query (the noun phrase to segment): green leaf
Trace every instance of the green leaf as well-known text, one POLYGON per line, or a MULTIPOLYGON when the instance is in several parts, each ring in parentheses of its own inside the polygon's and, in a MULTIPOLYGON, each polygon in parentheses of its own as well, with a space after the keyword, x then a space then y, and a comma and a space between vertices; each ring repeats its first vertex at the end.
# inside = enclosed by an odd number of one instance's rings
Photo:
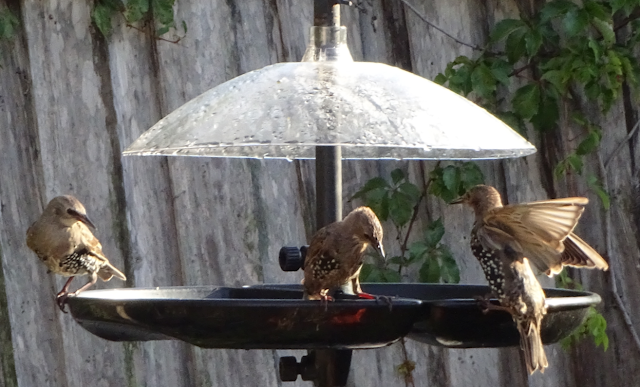
POLYGON ((524 29, 528 26, 520 19, 504 19, 496 24, 493 30, 490 35, 489 42, 491 44, 495 43, 504 39, 510 35, 510 34, 519 29, 524 29))
POLYGON ((173 7, 175 0, 151 0, 152 4, 153 14, 154 20, 161 24, 163 26, 162 30, 165 28, 169 28, 174 26, 174 18, 173 7))
POLYGON ((516 91, 512 101, 512 104, 515 112, 525 119, 530 119, 539 111, 540 97, 540 90, 539 85, 533 84, 529 84, 520 88, 516 91))
POLYGON ((527 53, 530 56, 535 56, 538 52, 543 43, 543 39, 542 35, 539 30, 535 29, 530 31, 525 36, 525 41, 527 53))
POLYGON ((509 75, 513 69, 513 66, 506 61, 501 59, 497 59, 499 60, 494 60, 491 64, 491 71, 494 78, 499 82, 506 86, 510 85, 509 75))
POLYGON ((364 263, 360 272, 359 278, 361 282, 377 282, 373 280, 376 276, 373 271, 377 271, 377 267, 375 265, 368 263, 364 263))
POLYGON ((476 185, 484 183, 484 176, 482 172, 478 166, 475 162, 464 162, 460 169, 461 175, 460 175, 462 186, 462 192, 456 192, 461 195, 468 190, 476 185))
POLYGON ((440 282, 440 266, 438 260, 433 257, 428 257, 423 263, 419 271, 419 282, 426 283, 436 283, 440 282))
POLYGON ((384 279, 383 283, 384 282, 389 283, 397 283, 402 281, 401 276, 397 271, 389 269, 384 269, 382 270, 381 271, 382 276, 384 279))
POLYGON ((609 210, 610 206, 610 199, 609 195, 603 188, 599 180, 595 176, 591 175, 587 179, 587 184, 590 189, 597 194, 601 201, 605 210, 609 210))
POLYGON ((378 190, 383 192, 383 196, 381 198, 379 202, 373 202, 367 201, 367 206, 371 208, 381 221, 385 221, 389 218, 390 206, 390 200, 388 191, 378 190))
POLYGON ((424 258, 425 254, 429 251, 429 247, 423 242, 418 241, 420 242, 415 242, 410 245, 409 248, 409 253, 410 257, 408 263, 412 263, 424 258))
POLYGON ((601 94, 602 87, 601 86, 598 82, 593 81, 587 83, 584 88, 585 92, 585 94, 589 99, 593 100, 597 100, 598 98, 601 94))
POLYGON ((565 31, 569 37, 575 36, 585 30, 586 27, 588 26, 591 19, 588 13, 585 9, 575 9, 568 12, 565 17, 563 21, 563 26, 565 31))
POLYGON ((576 150, 576 155, 586 155, 590 153, 595 151, 599 145, 601 140, 602 134, 599 130, 591 130, 585 139, 581 141, 576 150))
POLYGON ((156 30, 156 35, 159 36, 160 36, 166 33, 170 30, 171 27, 166 25, 156 30))
POLYGON ((466 96, 473 90, 471 82, 471 74, 472 66, 468 65, 464 65, 454 70, 454 71, 449 78, 449 87, 451 90, 466 96))
POLYGON ((185 35, 188 31, 187 25, 186 21, 183 20, 182 23, 182 25, 185 35))
POLYGON ((536 130, 541 131, 546 131, 557 127, 557 122, 560 116, 558 103, 557 99, 549 88, 545 88, 540 100, 540 104, 537 113, 531 118, 531 122, 536 130))
POLYGON ((636 76, 640 70, 640 66, 638 66, 638 62, 634 58, 630 58, 626 56, 621 56, 620 58, 625 77, 631 84, 637 86, 639 80, 636 76))
POLYGON ((434 78, 433 82, 434 82, 440 85, 445 85, 445 84, 448 80, 446 76, 444 74, 440 73, 434 78))
POLYGON ((567 85, 563 79, 562 71, 558 70, 550 70, 542 73, 541 79, 547 81, 553 85, 557 90, 561 94, 565 94, 567 85))
POLYGON ((91 15, 94 22, 96 26, 103 36, 108 36, 111 31, 111 18, 114 13, 113 9, 103 3, 97 3, 94 8, 91 15))
POLYGON ((576 4, 573 3, 567 0, 559 0, 546 3, 540 11, 541 22, 546 22, 554 18, 564 15, 569 11, 577 8, 576 4))
POLYGON ((607 46, 610 46, 615 43, 615 33, 613 29, 613 24, 599 19, 592 19, 591 24, 599 31, 602 36, 604 41, 607 46))
POLYGON ((638 0, 610 0, 610 4, 612 8, 612 13, 621 10, 624 16, 630 16, 630 15, 638 5, 638 0))
POLYGON ((126 22, 132 23, 136 22, 142 19, 146 15, 149 10, 149 0, 128 0, 125 6, 125 10, 124 14, 126 22))
POLYGON ((484 63, 480 63, 473 71, 471 74, 471 84, 474 91, 480 96, 486 98, 490 97, 496 90, 496 80, 490 68, 484 63))
POLYGON ((460 283, 460 273, 459 268, 449 249, 445 246, 440 247, 441 257, 441 268, 440 266, 441 276, 442 280, 446 283, 460 283))
POLYGON ((393 256, 395 257, 391 257, 388 261, 389 264, 393 264, 403 266, 407 263, 405 258, 401 256, 393 256))
POLYGON ((386 180, 380 177, 374 177, 366 182, 363 188, 361 189, 352 196, 351 199, 354 199, 363 197, 369 192, 373 190, 385 188, 390 187, 386 180))
POLYGON ((521 58, 522 58, 526 51, 525 38, 527 31, 526 29, 519 29, 511 33, 507 39, 505 47, 506 49, 508 59, 510 63, 515 63, 521 58))
POLYGON ((588 45, 589 49, 590 47, 593 53, 595 61, 599 61, 602 56, 603 52, 603 49, 598 41, 592 38, 589 38, 588 45))
POLYGON ((612 13, 604 4, 600 2, 591 1, 587 1, 584 3, 584 7, 589 16, 593 19, 591 21, 592 23, 596 20, 605 21, 610 21, 612 17, 612 13))
POLYGON ((430 223, 427 227, 425 232, 425 236, 424 240, 426 245, 431 248, 435 248, 441 240, 443 236, 445 231, 443 221, 442 223, 442 218, 438 218, 438 219, 430 223))
POLYGON ((18 18, 8 9, 0 9, 0 40, 13 38, 14 35, 19 24, 18 18))
POLYGON ((411 218, 413 212, 413 208, 415 204, 411 199, 411 198, 399 191, 394 191, 391 195, 389 201, 389 215, 392 220, 397 226, 401 227, 405 225, 411 218))
POLYGON ((405 182, 398 186, 398 191, 406 195, 413 201, 413 205, 417 204, 417 202, 421 196, 421 192, 415 184, 409 182, 405 182))
POLYGON ((514 130, 521 134, 521 135, 526 137, 526 128, 522 120, 519 116, 514 113, 509 111, 510 112, 496 112, 496 116, 506 124, 510 126, 514 130))
POLYGON ((567 157, 567 161, 570 166, 579 174, 581 174, 583 170, 583 158, 578 155, 574 153, 567 157))
POLYGON ((458 187, 460 186, 460 172, 458 168, 452 165, 449 165, 443 169, 443 174, 442 176, 445 187, 451 192, 455 195, 458 191, 458 187))
POLYGON ((392 180, 393 184, 397 184, 406 177, 405 176, 404 172, 400 169, 395 169, 390 173, 392 180))

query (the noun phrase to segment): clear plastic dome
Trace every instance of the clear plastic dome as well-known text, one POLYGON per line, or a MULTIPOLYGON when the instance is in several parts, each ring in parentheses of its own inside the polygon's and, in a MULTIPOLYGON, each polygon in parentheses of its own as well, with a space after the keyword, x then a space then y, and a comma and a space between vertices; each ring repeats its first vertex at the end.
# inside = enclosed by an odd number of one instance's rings
POLYGON ((315 157, 315 147, 319 145, 341 146, 344 159, 471 159, 517 157, 534 153, 536 148, 501 121, 468 100, 441 86, 401 69, 378 63, 353 62, 346 47, 346 27, 312 27, 309 46, 301 63, 279 63, 239 76, 204 93, 185 104, 161 120, 139 138, 125 151, 124 155, 188 155, 193 156, 310 159, 315 157))

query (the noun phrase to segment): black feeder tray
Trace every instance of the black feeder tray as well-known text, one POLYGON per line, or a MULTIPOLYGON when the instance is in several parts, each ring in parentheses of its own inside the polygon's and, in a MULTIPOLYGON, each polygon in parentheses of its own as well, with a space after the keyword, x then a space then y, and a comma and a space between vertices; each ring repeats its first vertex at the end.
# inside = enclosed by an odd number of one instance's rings
MULTIPOLYGON (((510 315, 502 311, 483 312, 475 299, 489 293, 488 286, 396 283, 392 284, 371 284, 362 284, 364 292, 385 297, 374 300, 366 300, 345 294, 334 294, 335 301, 304 300, 302 285, 266 284, 236 288, 210 286, 190 287, 167 287, 86 291, 68 300, 70 311, 77 323, 94 335, 113 341, 181 340, 203 348, 253 349, 306 349, 309 353, 299 361, 294 357, 280 358, 279 374, 282 381, 295 381, 300 374, 304 380, 314 380, 318 386, 345 386, 348 376, 352 349, 376 348, 388 345, 405 336, 427 344, 455 348, 519 346, 519 334, 510 315), (333 383, 322 378, 327 369, 335 370, 333 383)), ((568 335, 583 323, 590 306, 601 302, 600 296, 594 293, 555 289, 545 289, 549 311, 542 322, 542 339, 545 344, 554 343, 568 335)), ((306 247, 282 247, 279 258, 281 269, 294 272, 304 266, 306 247)))
MULTIPOLYGON (((381 347, 392 343, 404 336, 427 344, 457 348, 519 346, 519 336, 510 315, 501 311, 482 312, 474 298, 488 293, 488 286, 471 285, 401 284, 363 284, 363 290, 372 294, 390 296, 391 306, 384 300, 339 299, 327 303, 302 300, 302 285, 260 285, 240 288, 220 287, 167 287, 161 288, 98 290, 87 291, 69 299, 69 305, 73 318, 86 330, 105 339, 115 341, 140 341, 177 339, 205 348, 263 349, 360 349, 381 347)), ((542 325, 542 339, 545 344, 553 343, 567 336, 584 321, 588 307, 601 301, 600 296, 594 293, 555 289, 545 289, 549 309, 542 325)))

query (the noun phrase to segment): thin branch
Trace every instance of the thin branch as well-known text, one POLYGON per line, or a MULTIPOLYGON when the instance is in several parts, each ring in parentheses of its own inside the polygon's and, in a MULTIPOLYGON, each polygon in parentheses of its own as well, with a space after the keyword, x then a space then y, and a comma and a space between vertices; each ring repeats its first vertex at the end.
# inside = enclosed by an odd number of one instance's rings
POLYGON ((531 67, 532 66, 532 62, 531 62, 517 69, 514 69, 509 75, 509 77, 518 75, 523 71, 531 67))
POLYGON ((422 14, 418 10, 416 7, 411 4, 406 0, 399 0, 415 13, 419 18, 429 26, 433 28, 454 41, 459 44, 473 49, 477 51, 486 51, 485 48, 472 44, 464 42, 447 32, 430 21, 422 14))
MULTIPOLYGON (((408 355, 408 351, 407 351, 405 338, 404 337, 400 339, 401 345, 402 353, 404 360, 403 364, 407 366, 408 368, 410 361, 408 355)), ((405 385, 408 387, 415 387, 415 382, 413 376, 413 370, 407 369, 408 372, 404 375, 403 374, 405 381, 405 385)))
MULTIPOLYGON (((618 308, 622 315, 626 325, 634 340, 637 349, 640 353, 640 338, 635 328, 631 317, 618 291, 617 284, 617 280, 615 273, 614 260, 611 260, 609 268, 611 291, 614 295, 614 299, 618 308)), ((612 248, 611 233, 611 219, 610 210, 605 210, 605 240, 607 253, 610 255, 613 250, 612 248)), ((601 175, 603 189, 608 192, 609 189, 607 175, 605 165, 603 162, 602 156, 598 153, 598 159, 601 175)))
POLYGON ((178 37, 177 40, 170 40, 154 34, 152 34, 142 29, 131 24, 127 23, 126 26, 130 28, 134 29, 142 33, 152 37, 154 39, 161 41, 170 42, 168 43, 178 44, 182 38, 183 37, 178 37))
POLYGON ((624 140, 622 140, 611 154, 607 160, 604 164, 605 173, 612 160, 617 156, 624 145, 629 141, 630 141, 640 126, 640 120, 638 120, 632 129, 627 135, 624 140))
MULTIPOLYGON (((413 209, 413 214, 411 219, 403 242, 401 246, 401 253, 403 257, 406 251, 408 243, 409 236, 411 232, 413 225, 417 218, 419 207, 422 201, 427 195, 428 188, 431 182, 431 178, 425 182, 423 179, 423 191, 421 195, 413 209)), ((420 165, 422 174, 424 180, 424 167, 421 161, 420 165)), ((436 168, 440 165, 440 161, 437 161, 435 168, 436 168)))
POLYGON ((632 21, 637 19, 640 18, 640 11, 636 10, 630 15, 624 19, 623 20, 620 24, 620 25, 614 27, 612 31, 616 32, 628 24, 632 21))

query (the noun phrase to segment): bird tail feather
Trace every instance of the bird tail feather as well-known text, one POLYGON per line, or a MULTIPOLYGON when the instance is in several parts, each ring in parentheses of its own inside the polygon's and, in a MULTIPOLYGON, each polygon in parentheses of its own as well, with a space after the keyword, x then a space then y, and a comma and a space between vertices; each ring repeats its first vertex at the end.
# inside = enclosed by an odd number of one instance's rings
POLYGON ((516 322, 517 327, 521 338, 520 343, 525 356, 525 362, 529 373, 532 374, 537 370, 544 374, 544 369, 548 367, 548 363, 541 339, 540 332, 540 326, 541 318, 536 321, 524 320, 524 319, 516 322))
POLYGON ((120 271, 108 262, 99 270, 98 275, 104 282, 108 281, 114 276, 122 280, 126 280, 126 276, 120 271))

